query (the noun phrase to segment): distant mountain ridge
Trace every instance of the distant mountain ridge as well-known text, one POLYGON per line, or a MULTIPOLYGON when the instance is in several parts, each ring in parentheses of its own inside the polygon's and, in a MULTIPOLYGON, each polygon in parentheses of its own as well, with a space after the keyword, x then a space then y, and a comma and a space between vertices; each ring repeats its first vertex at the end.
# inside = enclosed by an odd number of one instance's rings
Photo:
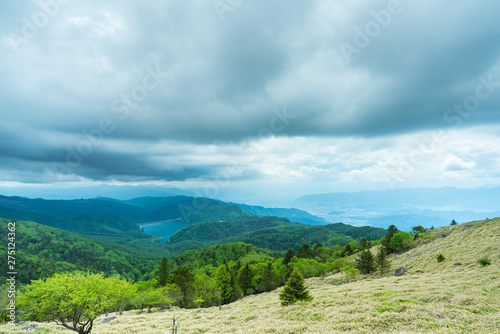
POLYGON ((367 224, 369 226, 387 228, 391 225, 396 225, 399 230, 410 231, 414 227, 420 225, 429 228, 433 226, 436 227, 440 227, 448 225, 452 222, 444 218, 436 217, 432 217, 416 215, 409 215, 392 215, 379 217, 371 220, 367 224))
POLYGON ((304 196, 297 199, 293 204, 294 206, 316 214, 331 223, 340 221, 357 226, 372 225, 387 227, 390 221, 394 221, 397 216, 402 219, 394 224, 398 226, 406 225, 405 221, 411 222, 428 227, 432 226, 439 227, 446 225, 454 219, 459 223, 474 220, 479 220, 494 217, 500 215, 500 187, 464 189, 460 188, 446 187, 442 188, 411 188, 390 190, 328 193, 304 196))
POLYGON ((315 216, 311 214, 306 211, 294 208, 269 208, 261 206, 253 206, 244 204, 230 203, 236 205, 245 210, 256 214, 260 216, 275 216, 287 218, 293 221, 311 225, 324 225, 329 223, 322 218, 315 216))
POLYGON ((388 208, 392 208, 396 206, 425 207, 429 208, 436 207, 453 207, 457 209, 491 210, 495 208, 500 208, 500 204, 497 199, 500 198, 500 187, 490 188, 480 188, 468 189, 448 187, 441 188, 409 188, 389 190, 351 192, 353 193, 341 192, 337 192, 321 194, 303 196, 297 199, 298 202, 303 202, 321 204, 351 205, 355 203, 363 204, 368 207, 388 208))
POLYGON ((14 197, 0 196, 0 217, 12 219, 32 220, 45 225, 85 234, 107 237, 122 237, 128 239, 138 237, 142 229, 137 224, 153 221, 179 219, 188 224, 193 224, 205 221, 228 221, 243 216, 255 216, 255 214, 246 211, 235 205, 231 205, 220 201, 204 198, 196 198, 184 196, 164 197, 159 198, 153 197, 146 197, 125 201, 103 198, 79 200, 55 200, 33 199, 22 197, 14 197))

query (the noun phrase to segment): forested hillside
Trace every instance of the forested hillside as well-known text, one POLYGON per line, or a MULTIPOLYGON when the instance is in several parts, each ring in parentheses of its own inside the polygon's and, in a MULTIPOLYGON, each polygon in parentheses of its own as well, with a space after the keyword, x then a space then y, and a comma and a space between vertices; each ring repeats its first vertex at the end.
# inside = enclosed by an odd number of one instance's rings
MULTIPOLYGON (((291 251, 281 258, 253 246, 239 243, 212 246, 207 249, 188 251, 172 259, 169 264, 184 264, 173 269, 166 261, 165 272, 171 283, 159 288, 152 288, 159 281, 139 282, 133 286, 122 280, 121 286, 130 288, 118 305, 124 313, 118 312, 110 324, 102 322, 106 314, 97 315, 94 329, 100 333, 158 333, 172 331, 172 319, 183 321, 179 330, 183 333, 229 333, 243 330, 249 333, 265 333, 269 332, 336 333, 354 332, 359 333, 497 333, 500 298, 498 286, 500 218, 437 229, 414 228, 413 233, 401 232, 393 225, 379 242, 353 242, 341 248, 303 245, 295 252, 291 251), (297 301, 285 307, 279 302, 284 289, 279 288, 293 272, 310 278, 304 281, 312 298, 297 301), (366 254, 372 254, 373 267, 367 271, 366 254), (162 303, 171 303, 176 306, 165 310, 156 306, 162 303), (383 249, 391 254, 383 261, 378 261, 383 249), (408 269, 397 276, 393 273, 402 266, 408 269), (406 243, 399 244, 401 236, 411 236, 406 243)), ((70 333, 53 322, 32 322, 40 333, 70 333)), ((26 331, 20 326, 0 325, 0 333, 22 333, 26 331)), ((38 311, 36 301, 24 301, 34 312, 38 311)), ((45 305, 50 308, 60 310, 56 305, 45 305)), ((58 303, 58 298, 52 298, 53 303, 58 303)))
POLYGON ((258 247, 278 252, 282 254, 291 248, 296 250, 304 243, 313 245, 319 243, 329 247, 335 245, 344 245, 355 240, 359 241, 363 238, 370 240, 378 240, 386 233, 386 229, 369 227, 355 227, 341 223, 325 225, 312 226, 291 222, 287 219, 276 217, 264 217, 256 219, 231 221, 222 223, 214 222, 207 222, 190 226, 179 231, 170 238, 171 242, 166 245, 167 248, 190 247, 206 247, 213 244, 219 244, 233 242, 242 242, 254 245, 258 247))
POLYGON ((267 217, 254 217, 248 216, 230 221, 222 222, 212 222, 214 221, 205 222, 189 226, 180 230, 170 237, 170 242, 173 243, 189 240, 210 243, 217 243, 221 240, 227 238, 244 234, 245 233, 274 227, 297 226, 303 226, 303 224, 292 222, 285 218, 265 216, 267 217))
MULTIPOLYGON (((29 283, 30 280, 48 277, 57 272, 80 270, 102 272, 108 275, 119 274, 123 277, 135 280, 147 278, 161 257, 169 254, 166 250, 151 244, 135 245, 128 243, 111 242, 92 238, 28 221, 16 221, 15 225, 16 263, 16 269, 20 274, 20 283, 29 283)), ((7 268, 6 243, 0 249, 0 267, 7 268)), ((0 218, 1 235, 7 241, 7 220, 0 218)), ((5 280, 6 271, 1 271, 0 279, 5 280)))
POLYGON ((257 206, 242 204, 234 204, 245 210, 256 214, 260 216, 275 216, 287 218, 293 221, 311 225, 320 225, 329 224, 323 218, 315 216, 305 211, 294 208, 268 208, 261 206, 257 206))
POLYGON ((111 240, 117 240, 130 241, 134 239, 155 238, 143 234, 138 224, 148 222, 175 219, 179 219, 188 224, 193 224, 205 221, 228 221, 244 216, 256 216, 236 206, 212 199, 188 197, 184 196, 166 197, 147 197, 126 201, 102 198, 83 200, 56 200, 30 199, 22 197, 10 197, 0 196, 0 216, 8 219, 31 220, 49 226, 111 240))
POLYGON ((209 266, 216 268, 220 266, 225 261, 229 262, 234 261, 239 261, 242 265, 253 262, 265 262, 269 260, 273 260, 278 257, 278 255, 252 245, 239 242, 240 243, 230 243, 218 245, 214 245, 204 249, 188 250, 172 258, 173 263, 178 266, 185 266, 193 270, 209 266))

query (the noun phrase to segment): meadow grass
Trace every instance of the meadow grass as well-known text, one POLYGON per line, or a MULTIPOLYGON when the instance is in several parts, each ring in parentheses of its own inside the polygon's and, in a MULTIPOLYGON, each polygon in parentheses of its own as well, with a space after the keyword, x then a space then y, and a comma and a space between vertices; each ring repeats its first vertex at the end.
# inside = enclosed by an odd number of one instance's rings
MULTIPOLYGON (((417 240, 417 246, 402 254, 388 256, 392 263, 389 274, 360 275, 354 282, 337 285, 332 283, 343 282, 340 274, 305 280, 314 299, 310 302, 301 302, 285 307, 280 305, 278 294, 281 289, 258 295, 254 295, 225 306, 220 311, 217 307, 188 310, 176 308, 168 310, 155 309, 153 313, 129 311, 108 324, 100 325, 103 316, 98 317, 92 334, 172 333, 172 317, 180 317, 179 333, 371 333, 500 333, 500 218, 476 222, 464 224, 434 230, 427 233, 433 238, 417 240), (392 275, 398 266, 403 266, 410 272, 398 278, 392 275), (491 259, 491 265, 483 267, 476 261, 483 257, 491 259), (447 259, 440 263, 435 259, 440 252, 447 259)), ((54 324, 37 323, 36 333, 75 333, 54 324)), ((20 326, 0 325, 0 333, 28 333, 20 326)))

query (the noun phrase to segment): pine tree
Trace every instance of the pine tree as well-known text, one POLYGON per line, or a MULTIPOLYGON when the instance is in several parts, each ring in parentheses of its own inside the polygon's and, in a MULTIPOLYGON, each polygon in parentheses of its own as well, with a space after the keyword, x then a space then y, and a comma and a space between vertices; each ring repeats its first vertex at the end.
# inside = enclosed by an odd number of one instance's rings
POLYGON ((323 247, 323 245, 322 244, 318 242, 313 249, 313 253, 314 257, 319 257, 321 254, 321 250, 323 247))
POLYGON ((238 280, 239 284, 242 290, 244 295, 247 295, 249 291, 251 291, 252 287, 252 283, 253 275, 252 271, 250 268, 248 263, 239 271, 238 280))
POLYGON ((373 255, 369 249, 367 249, 361 252, 360 252, 358 257, 356 258, 355 263, 355 268, 359 269, 359 271, 363 274, 370 274, 370 273, 375 271, 375 260, 373 255))
POLYGON ((156 272, 157 282, 157 287, 162 287, 166 286, 169 282, 169 267, 170 269, 169 263, 166 257, 163 257, 158 268, 156 272))
POLYGON ((368 249, 368 240, 366 238, 362 238, 364 239, 361 239, 357 246, 357 251, 359 252, 365 250, 367 247, 368 249))
POLYGON ((300 247, 299 248, 296 255, 298 259, 299 258, 312 258, 314 257, 314 253, 312 248, 308 245, 310 244, 305 243, 300 247))
POLYGON ((390 266, 391 263, 390 262, 387 258, 387 253, 385 249, 383 248, 379 248, 379 250, 376 256, 375 261, 381 273, 383 274, 387 271, 390 266))
POLYGON ((342 253, 342 257, 345 257, 353 254, 354 252, 352 248, 351 244, 346 244, 344 247, 344 249, 342 253))
POLYGON ((264 269, 261 280, 261 291, 264 292, 270 291, 276 288, 277 286, 276 281, 277 283, 277 277, 275 272, 273 266, 272 262, 269 262, 264 269))
POLYGON ((391 247, 390 242, 394 234, 398 233, 399 231, 395 225, 390 225, 388 229, 388 233, 383 237, 382 236, 381 243, 382 245, 385 249, 388 255, 394 252, 394 249, 391 247))
POLYGON ((235 301, 241 298, 242 294, 242 290, 240 286, 237 278, 237 274, 234 271, 232 267, 230 271, 229 269, 230 275, 230 279, 231 293, 230 302, 231 302, 235 301))
POLYGON ((232 296, 233 287, 231 285, 231 274, 228 268, 227 264, 220 265, 215 274, 215 281, 221 292, 221 299, 222 305, 230 301, 232 296))
POLYGON ((181 305, 184 307, 188 307, 193 293, 193 285, 195 276, 188 268, 183 266, 179 266, 174 270, 172 282, 179 287, 183 295, 183 299, 181 305))
POLYGON ((294 270, 290 276, 283 290, 279 295, 279 297, 283 306, 289 305, 294 303, 300 300, 309 301, 313 299, 313 297, 309 295, 308 289, 304 284, 304 279, 302 275, 298 272, 294 270))
POLYGON ((286 266, 287 265, 288 265, 296 254, 294 250, 293 249, 289 249, 285 255, 283 260, 282 264, 286 266))

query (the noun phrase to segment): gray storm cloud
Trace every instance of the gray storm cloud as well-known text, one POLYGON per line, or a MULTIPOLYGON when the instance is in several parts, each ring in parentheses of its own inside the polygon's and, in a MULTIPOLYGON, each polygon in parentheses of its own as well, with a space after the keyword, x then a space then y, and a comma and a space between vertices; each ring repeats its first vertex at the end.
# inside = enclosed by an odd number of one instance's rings
MULTIPOLYGON (((184 180, 206 176, 218 171, 224 161, 215 162, 204 155, 210 154, 224 160, 229 150, 238 164, 247 165, 246 154, 257 154, 260 159, 267 159, 263 152, 245 152, 253 141, 265 140, 270 135, 286 138, 309 138, 320 146, 318 138, 342 140, 346 138, 382 138, 442 129, 475 129, 484 125, 493 126, 500 122, 500 43, 499 2, 468 3, 421 1, 360 1, 356 3, 317 1, 293 4, 283 1, 197 2, 71 1, 44 0, 39 3, 1 3, 0 52, 2 56, 0 91, 0 169, 8 180, 33 182, 39 172, 39 182, 75 177, 94 180, 184 180), (183 153, 173 148, 174 144, 183 147, 183 153), (203 150, 208 144, 215 150, 203 150), (144 149, 156 145, 156 150, 144 149)), ((303 160, 302 165, 292 167, 310 170, 315 160, 303 160)), ((334 162, 324 170, 338 170, 334 162)), ((248 175, 260 174, 250 168, 248 175)))

